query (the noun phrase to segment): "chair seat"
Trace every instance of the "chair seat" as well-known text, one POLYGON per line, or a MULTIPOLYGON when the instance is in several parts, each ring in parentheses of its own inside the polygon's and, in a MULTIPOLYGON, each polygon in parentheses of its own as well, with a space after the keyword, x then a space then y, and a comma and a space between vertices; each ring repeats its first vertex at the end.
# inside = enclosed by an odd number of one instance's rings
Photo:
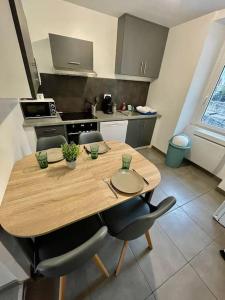
POLYGON ((150 208, 148 204, 140 197, 136 197, 112 208, 106 211, 101 214, 110 232, 113 236, 117 236, 124 228, 132 223, 138 217, 146 215, 150 213, 150 208))
POLYGON ((35 245, 37 257, 36 258, 38 262, 46 259, 55 257, 66 253, 74 249, 82 244, 92 237, 102 226, 99 217, 96 215, 72 224, 63 228, 48 234, 41 236, 35 238, 35 245))

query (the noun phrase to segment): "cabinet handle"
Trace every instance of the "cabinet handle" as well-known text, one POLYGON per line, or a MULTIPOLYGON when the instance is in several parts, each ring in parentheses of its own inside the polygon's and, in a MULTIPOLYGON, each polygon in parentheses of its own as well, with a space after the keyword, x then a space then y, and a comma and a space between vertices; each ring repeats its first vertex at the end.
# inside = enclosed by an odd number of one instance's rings
POLYGON ((143 74, 143 64, 144 64, 142 60, 141 62, 141 74, 143 74))
POLYGON ((144 68, 144 74, 145 76, 147 65, 147 63, 145 61, 144 68))
POLYGON ((68 64, 76 65, 80 65, 80 62, 79 62, 72 61, 68 62, 68 64))
POLYGON ((76 135, 80 135, 82 132, 80 131, 78 132, 72 132, 68 133, 68 136, 76 135))
POLYGON ((47 133, 48 132, 54 132, 58 129, 47 129, 43 131, 47 133))

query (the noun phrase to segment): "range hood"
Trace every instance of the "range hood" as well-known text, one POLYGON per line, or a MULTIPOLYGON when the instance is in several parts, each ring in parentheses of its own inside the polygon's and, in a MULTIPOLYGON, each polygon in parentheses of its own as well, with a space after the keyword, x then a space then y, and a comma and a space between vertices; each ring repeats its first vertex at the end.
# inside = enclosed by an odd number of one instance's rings
POLYGON ((54 74, 60 74, 72 76, 78 76, 93 77, 97 76, 96 72, 93 69, 93 42, 74 38, 55 34, 49 32, 49 37, 53 64, 54 68, 54 74))

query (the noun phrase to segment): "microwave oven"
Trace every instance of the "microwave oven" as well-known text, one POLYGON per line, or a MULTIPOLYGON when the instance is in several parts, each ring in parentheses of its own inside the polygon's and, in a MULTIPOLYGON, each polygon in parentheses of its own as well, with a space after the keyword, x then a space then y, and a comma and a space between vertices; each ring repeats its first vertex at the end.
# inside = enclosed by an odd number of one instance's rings
POLYGON ((57 117, 57 113, 55 103, 53 99, 47 98, 43 100, 20 100, 20 103, 23 114, 25 119, 34 118, 42 118, 57 117))

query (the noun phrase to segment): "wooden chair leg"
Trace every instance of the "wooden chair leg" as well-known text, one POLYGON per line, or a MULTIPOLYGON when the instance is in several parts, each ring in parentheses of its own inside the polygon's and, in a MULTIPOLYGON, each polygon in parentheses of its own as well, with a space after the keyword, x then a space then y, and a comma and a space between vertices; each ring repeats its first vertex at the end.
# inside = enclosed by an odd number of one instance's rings
POLYGON ((145 234, 147 242, 148 242, 148 247, 151 251, 153 249, 151 240, 150 235, 148 230, 145 234))
POLYGON ((108 271, 101 260, 100 257, 96 254, 95 256, 94 254, 93 260, 96 265, 103 274, 107 277, 109 277, 109 275, 108 271))
POLYGON ((121 269, 121 267, 123 263, 127 249, 128 245, 128 241, 125 241, 121 252, 118 264, 116 270, 115 274, 117 277, 121 269))
POLYGON ((59 292, 59 300, 64 300, 65 291, 66 277, 67 276, 62 276, 60 277, 59 292))

